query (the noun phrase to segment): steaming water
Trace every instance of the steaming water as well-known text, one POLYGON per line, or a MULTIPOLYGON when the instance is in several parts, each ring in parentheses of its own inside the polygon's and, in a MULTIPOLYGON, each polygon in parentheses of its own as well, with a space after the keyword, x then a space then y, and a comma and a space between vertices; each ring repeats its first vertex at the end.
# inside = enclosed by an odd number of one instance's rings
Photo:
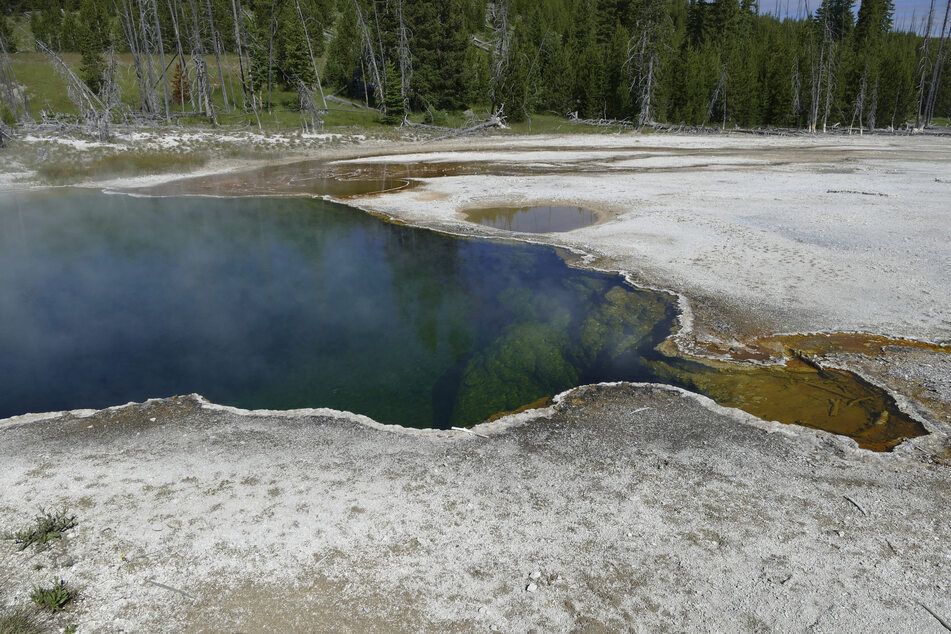
POLYGON ((811 426, 854 437, 863 447, 883 450, 926 430, 899 410, 890 396, 851 373, 799 362, 769 367, 668 358, 654 349, 671 332, 675 311, 669 295, 629 288, 619 277, 569 268, 551 248, 458 238, 386 223, 352 208, 319 201, 288 198, 137 198, 73 192, 8 194, 0 203, 0 418, 30 412, 101 407, 196 391, 216 402, 250 408, 330 407, 365 414, 379 421, 417 427, 467 425, 541 401, 571 387, 597 381, 657 381, 682 386, 767 419, 811 426))
POLYGON ((366 414, 382 422, 421 427, 471 424, 592 380, 648 378, 637 351, 649 350, 668 334, 674 310, 665 296, 630 290, 618 277, 570 270, 551 249, 453 238, 426 231, 391 225, 346 207, 318 201, 291 199, 136 198, 85 193, 45 193, 5 197, 0 211, 0 417, 38 411, 103 407, 153 397, 198 392, 216 402, 251 408, 333 407, 366 414))

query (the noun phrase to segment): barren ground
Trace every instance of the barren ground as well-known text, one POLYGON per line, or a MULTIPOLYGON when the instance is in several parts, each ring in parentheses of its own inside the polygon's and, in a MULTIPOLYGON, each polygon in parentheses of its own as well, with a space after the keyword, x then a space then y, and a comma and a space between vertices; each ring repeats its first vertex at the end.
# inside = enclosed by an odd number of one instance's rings
MULTIPOLYGON (((895 345, 874 354, 828 353, 825 361, 850 368, 887 388, 933 432, 884 455, 860 450, 847 438, 762 421, 673 388, 621 385, 584 388, 563 395, 556 406, 477 427, 477 434, 387 429, 363 418, 326 411, 244 413, 184 397, 100 411, 0 420, 0 533, 21 528, 40 506, 69 506, 80 524, 46 551, 16 551, 10 542, 0 543, 0 604, 25 604, 31 585, 62 576, 78 589, 78 600, 57 623, 77 623, 82 631, 619 631, 944 631, 931 611, 951 621, 951 443, 951 363, 947 354, 895 345)), ((600 136, 490 138, 429 145, 368 145, 320 152, 321 156, 415 166, 422 162, 482 161, 493 166, 482 173, 429 176, 414 188, 355 200, 362 207, 413 223, 455 232, 500 235, 462 222, 461 210, 473 206, 561 202, 585 205, 601 213, 604 222, 569 234, 521 237, 580 250, 588 264, 628 272, 636 282, 678 292, 687 310, 682 345, 713 338, 738 345, 753 335, 804 331, 856 331, 951 342, 951 143, 946 139, 887 137, 783 138, 600 136)))

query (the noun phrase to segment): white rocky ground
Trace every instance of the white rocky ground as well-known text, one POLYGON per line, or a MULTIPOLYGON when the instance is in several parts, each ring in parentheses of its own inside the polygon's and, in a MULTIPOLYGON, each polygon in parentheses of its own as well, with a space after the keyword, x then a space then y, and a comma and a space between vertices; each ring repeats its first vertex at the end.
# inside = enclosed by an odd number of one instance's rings
POLYGON ((414 223, 459 231, 472 231, 461 212, 468 207, 564 203, 585 206, 605 214, 605 223, 541 239, 546 242, 577 247, 600 257, 599 265, 631 272, 645 284, 680 291, 703 309, 710 303, 716 310, 706 316, 706 326, 744 334, 770 332, 860 331, 951 343, 951 138, 905 137, 687 137, 652 135, 527 137, 504 142, 480 139, 454 151, 393 153, 350 160, 363 163, 480 162, 510 166, 518 175, 479 175, 425 178, 422 186, 361 201, 361 206, 414 223), (523 173, 537 165, 539 174, 523 173))
POLYGON ((758 421, 672 389, 619 386, 575 391, 553 410, 464 433, 400 432, 325 413, 242 415, 188 398, 0 427, 0 530, 18 527, 37 506, 69 506, 79 517, 79 526, 45 552, 0 546, 3 600, 23 603, 30 586, 64 576, 79 594, 76 603, 60 622, 74 622, 87 632, 535 631, 880 632, 941 632, 941 625, 924 607, 951 617, 951 517, 949 467, 908 446, 894 454, 869 454, 836 437, 758 421))
MULTIPOLYGON (((762 421, 676 389, 623 385, 575 390, 549 410, 512 417, 466 432, 405 431, 326 411, 248 415, 185 397, 105 411, 0 420, 0 533, 22 527, 39 507, 71 507, 80 525, 47 551, 19 551, 0 541, 0 606, 25 603, 31 585, 62 576, 78 589, 78 600, 56 623, 78 623, 81 631, 679 631, 942 632, 937 616, 951 621, 951 451, 942 407, 917 409, 910 399, 926 388, 931 404, 951 404, 951 364, 946 353, 891 348, 875 358, 843 353, 829 358, 889 386, 910 409, 926 415, 931 434, 884 455, 858 450, 850 439, 762 421)), ((586 205, 604 214, 605 222, 569 234, 522 237, 581 248, 600 265, 632 272, 640 283, 674 289, 696 308, 698 332, 732 335, 789 331, 858 330, 938 341, 951 341, 951 206, 951 143, 946 139, 882 137, 781 138, 602 135, 581 137, 488 138, 440 144, 340 149, 367 162, 486 161, 515 175, 434 176, 415 188, 359 200, 360 205, 407 221, 458 232, 500 235, 464 223, 459 210, 470 206, 562 202, 586 205)))

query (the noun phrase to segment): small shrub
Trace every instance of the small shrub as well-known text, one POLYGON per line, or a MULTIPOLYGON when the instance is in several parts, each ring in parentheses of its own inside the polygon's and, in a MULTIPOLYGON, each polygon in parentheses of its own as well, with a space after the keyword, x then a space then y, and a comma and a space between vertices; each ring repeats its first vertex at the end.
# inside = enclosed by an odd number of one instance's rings
POLYGON ((0 121, 9 126, 13 126, 16 125, 17 121, 16 117, 12 110, 5 104, 0 107, 0 121))
POLYGON ((446 127, 448 124, 448 114, 444 111, 435 109, 431 106, 426 109, 424 116, 424 122, 430 125, 446 127))
POLYGON ((76 527, 76 517, 68 514, 66 510, 54 512, 42 510, 35 520, 35 525, 31 528, 17 532, 10 536, 22 551, 32 544, 44 545, 51 540, 60 538, 63 532, 76 527))
POLYGON ((57 612, 63 609, 73 598, 72 593, 67 587, 66 582, 60 579, 51 587, 47 588, 35 586, 31 595, 31 599, 39 608, 47 610, 51 612, 57 612))
POLYGON ((37 617, 33 610, 22 607, 13 607, 11 608, 0 609, 0 634, 40 634, 44 631, 44 627, 37 617))

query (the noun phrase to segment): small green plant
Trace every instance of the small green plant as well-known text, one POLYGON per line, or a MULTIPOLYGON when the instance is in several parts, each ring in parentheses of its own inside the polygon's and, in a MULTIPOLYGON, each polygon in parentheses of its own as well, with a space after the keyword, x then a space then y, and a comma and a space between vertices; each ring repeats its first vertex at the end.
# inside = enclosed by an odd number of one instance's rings
POLYGON ((55 582, 53 586, 48 588, 44 587, 35 586, 30 598, 38 607, 55 613, 61 610, 70 602, 73 597, 72 593, 68 588, 64 580, 60 579, 55 582))
POLYGON ((56 512, 41 510, 41 514, 35 518, 35 525, 28 529, 14 533, 11 537, 22 551, 32 544, 44 545, 51 540, 60 538, 64 532, 76 526, 76 517, 71 515, 65 510, 56 512))
POLYGON ((424 114, 424 122, 427 124, 437 126, 448 126, 448 115, 445 111, 436 109, 431 106, 428 106, 424 114))
POLYGON ((0 634, 41 634, 44 630, 43 625, 37 617, 34 610, 23 607, 11 607, 9 608, 0 608, 0 634))
POLYGON ((14 126, 17 122, 16 117, 12 110, 5 104, 0 107, 0 121, 9 126, 14 126))

